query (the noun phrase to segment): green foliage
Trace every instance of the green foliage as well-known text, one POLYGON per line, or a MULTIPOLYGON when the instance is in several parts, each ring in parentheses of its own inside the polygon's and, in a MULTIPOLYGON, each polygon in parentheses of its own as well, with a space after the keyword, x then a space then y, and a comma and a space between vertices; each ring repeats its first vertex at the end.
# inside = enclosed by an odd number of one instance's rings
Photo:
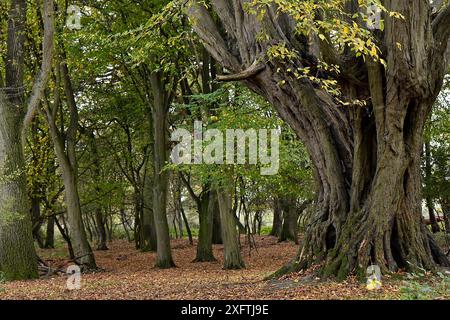
MULTIPOLYGON (((176 126, 192 132, 194 120, 201 120, 204 126, 203 130, 216 129, 223 133, 224 137, 226 129, 240 129, 244 130, 253 129, 274 129, 281 130, 280 145, 280 166, 278 174, 266 176, 261 175, 261 164, 248 164, 248 152, 246 152, 246 164, 215 164, 171 165, 167 168, 188 173, 198 179, 199 183, 209 183, 213 182, 217 184, 240 180, 242 189, 249 196, 257 203, 257 198, 267 199, 267 194, 308 198, 312 196, 313 186, 311 169, 308 156, 305 149, 297 139, 291 129, 280 120, 271 106, 261 98, 239 84, 227 84, 212 93, 195 95, 191 96, 190 104, 179 104, 176 109, 188 109, 190 116, 184 116, 176 126)), ((257 206, 251 209, 256 210, 257 206)), ((204 148, 209 143, 205 143, 204 148)))

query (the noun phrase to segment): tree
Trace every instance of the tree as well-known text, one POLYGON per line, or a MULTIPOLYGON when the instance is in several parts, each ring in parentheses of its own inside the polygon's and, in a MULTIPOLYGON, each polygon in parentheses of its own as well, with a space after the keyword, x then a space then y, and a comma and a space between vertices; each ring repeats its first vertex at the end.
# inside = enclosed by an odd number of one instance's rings
POLYGON ((224 244, 224 269, 240 269, 245 268, 245 264, 242 258, 238 239, 239 235, 234 217, 233 206, 233 191, 229 189, 230 184, 223 183, 225 184, 216 188, 219 206, 221 223, 222 225, 222 237, 224 244))
POLYGON ((5 62, 5 79, 0 78, 0 233, 0 270, 7 280, 37 278, 37 262, 31 230, 31 223, 28 208, 22 130, 26 130, 32 119, 44 90, 50 73, 53 47, 54 21, 53 0, 44 0, 43 5, 43 16, 44 28, 43 47, 40 71, 35 79, 27 108, 25 104, 24 82, 25 32, 27 8, 25 0, 11 0, 8 16, 7 49, 5 62))
POLYGON ((313 164, 318 193, 315 212, 307 229, 304 242, 298 256, 279 273, 305 268, 317 263, 323 263, 322 274, 326 276, 336 275, 340 280, 354 272, 362 275, 369 264, 378 264, 384 272, 405 268, 409 270, 419 267, 432 270, 438 265, 449 266, 449 261, 439 248, 423 222, 421 211, 420 157, 423 144, 424 123, 441 88, 447 66, 445 56, 450 30, 450 4, 445 4, 434 14, 428 0, 401 0, 380 2, 342 1, 317 2, 311 1, 292 2, 285 0, 264 1, 222 0, 210 0, 210 7, 217 19, 198 1, 191 1, 188 11, 196 31, 215 60, 232 73, 217 77, 223 81, 240 80, 269 101, 305 144, 313 164), (377 4, 383 15, 378 29, 372 30, 367 13, 368 4, 377 4))

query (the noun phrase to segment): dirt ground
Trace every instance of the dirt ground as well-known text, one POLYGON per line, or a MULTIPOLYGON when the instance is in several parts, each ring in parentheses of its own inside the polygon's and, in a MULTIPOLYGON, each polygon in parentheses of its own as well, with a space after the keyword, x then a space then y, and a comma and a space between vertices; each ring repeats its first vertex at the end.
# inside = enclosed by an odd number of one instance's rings
MULTIPOLYGON (((66 289, 66 276, 62 275, 31 281, 19 281, 0 285, 0 299, 61 299, 68 300, 91 299, 137 299, 141 300, 158 299, 178 300, 187 299, 228 299, 233 300, 252 299, 394 299, 399 297, 399 288, 401 281, 388 280, 383 282, 383 289, 376 291, 368 291, 363 284, 353 279, 343 282, 322 281, 310 274, 295 274, 279 280, 264 281, 264 277, 275 271, 295 255, 297 246, 292 243, 278 243, 276 238, 265 236, 255 237, 257 248, 250 251, 247 246, 242 249, 247 268, 243 270, 231 271, 222 270, 223 246, 218 245, 214 246, 214 253, 218 261, 211 263, 191 263, 195 256, 195 246, 190 246, 187 240, 173 240, 172 245, 174 258, 177 268, 162 270, 154 269, 155 253, 142 253, 134 249, 133 244, 123 241, 115 241, 109 245, 110 250, 102 252, 95 251, 97 264, 105 271, 82 275, 81 289, 72 291, 66 289)), ((38 254, 54 267, 66 268, 69 263, 64 258, 64 249, 40 250, 38 254)))

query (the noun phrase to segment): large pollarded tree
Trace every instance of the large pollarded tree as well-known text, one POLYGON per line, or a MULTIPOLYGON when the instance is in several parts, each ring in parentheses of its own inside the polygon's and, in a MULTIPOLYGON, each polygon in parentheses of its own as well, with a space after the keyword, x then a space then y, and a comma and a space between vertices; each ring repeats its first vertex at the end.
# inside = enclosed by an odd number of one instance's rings
POLYGON ((230 73, 217 78, 224 81, 240 80, 272 103, 280 115, 294 130, 307 147, 314 166, 318 193, 315 212, 309 224, 303 244, 296 259, 282 271, 296 270, 322 263, 324 276, 335 275, 342 279, 350 273, 364 272, 368 264, 377 264, 385 271, 419 267, 431 270, 439 266, 450 266, 449 261, 436 244, 422 220, 421 205, 420 159, 423 142, 424 123, 442 86, 443 78, 447 70, 446 53, 450 30, 450 5, 441 1, 438 10, 427 0, 340 1, 278 0, 211 0, 206 7, 203 1, 190 1, 188 12, 196 32, 212 55, 230 73), (375 25, 367 22, 368 4, 378 3, 383 19, 377 28, 367 28, 375 25), (340 88, 340 92, 330 90, 330 86, 340 88))

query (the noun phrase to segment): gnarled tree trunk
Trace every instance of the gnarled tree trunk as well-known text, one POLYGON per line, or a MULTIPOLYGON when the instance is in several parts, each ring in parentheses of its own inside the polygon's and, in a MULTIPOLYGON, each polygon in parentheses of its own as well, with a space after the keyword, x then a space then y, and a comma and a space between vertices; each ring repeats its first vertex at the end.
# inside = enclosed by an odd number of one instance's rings
MULTIPOLYGON (((281 273, 308 267, 316 263, 323 264, 322 273, 327 276, 335 275, 342 279, 350 273, 364 273, 369 264, 378 264, 384 272, 404 267, 409 270, 420 267, 432 270, 438 265, 450 266, 449 261, 438 247, 424 224, 421 209, 420 157, 423 140, 424 123, 439 92, 447 65, 444 58, 450 31, 450 6, 446 6, 439 14, 432 16, 429 2, 425 0, 389 0, 384 2, 387 10, 401 13, 405 19, 385 17, 385 29, 372 32, 379 42, 387 68, 369 58, 363 61, 348 50, 338 53, 324 42, 314 40, 316 45, 312 47, 310 39, 295 33, 295 21, 285 13, 276 14, 277 8, 269 5, 260 19, 243 9, 246 0, 211 0, 212 8, 222 25, 218 27, 210 12, 198 1, 193 1, 188 11, 193 21, 194 28, 215 60, 233 74, 217 77, 224 81, 241 80, 249 87, 266 98, 277 110, 279 114, 293 129, 306 146, 313 164, 318 193, 315 210, 307 228, 305 239, 298 255, 281 273), (318 58, 340 66, 341 73, 337 79, 345 96, 367 101, 367 106, 342 107, 325 91, 306 78, 297 78, 288 71, 304 67, 317 68, 318 58), (288 60, 267 59, 267 50, 274 44, 282 44, 300 54, 288 60), (264 32, 266 37, 257 37, 264 32)), ((350 16, 358 10, 357 1, 349 1, 346 9, 350 16)))

